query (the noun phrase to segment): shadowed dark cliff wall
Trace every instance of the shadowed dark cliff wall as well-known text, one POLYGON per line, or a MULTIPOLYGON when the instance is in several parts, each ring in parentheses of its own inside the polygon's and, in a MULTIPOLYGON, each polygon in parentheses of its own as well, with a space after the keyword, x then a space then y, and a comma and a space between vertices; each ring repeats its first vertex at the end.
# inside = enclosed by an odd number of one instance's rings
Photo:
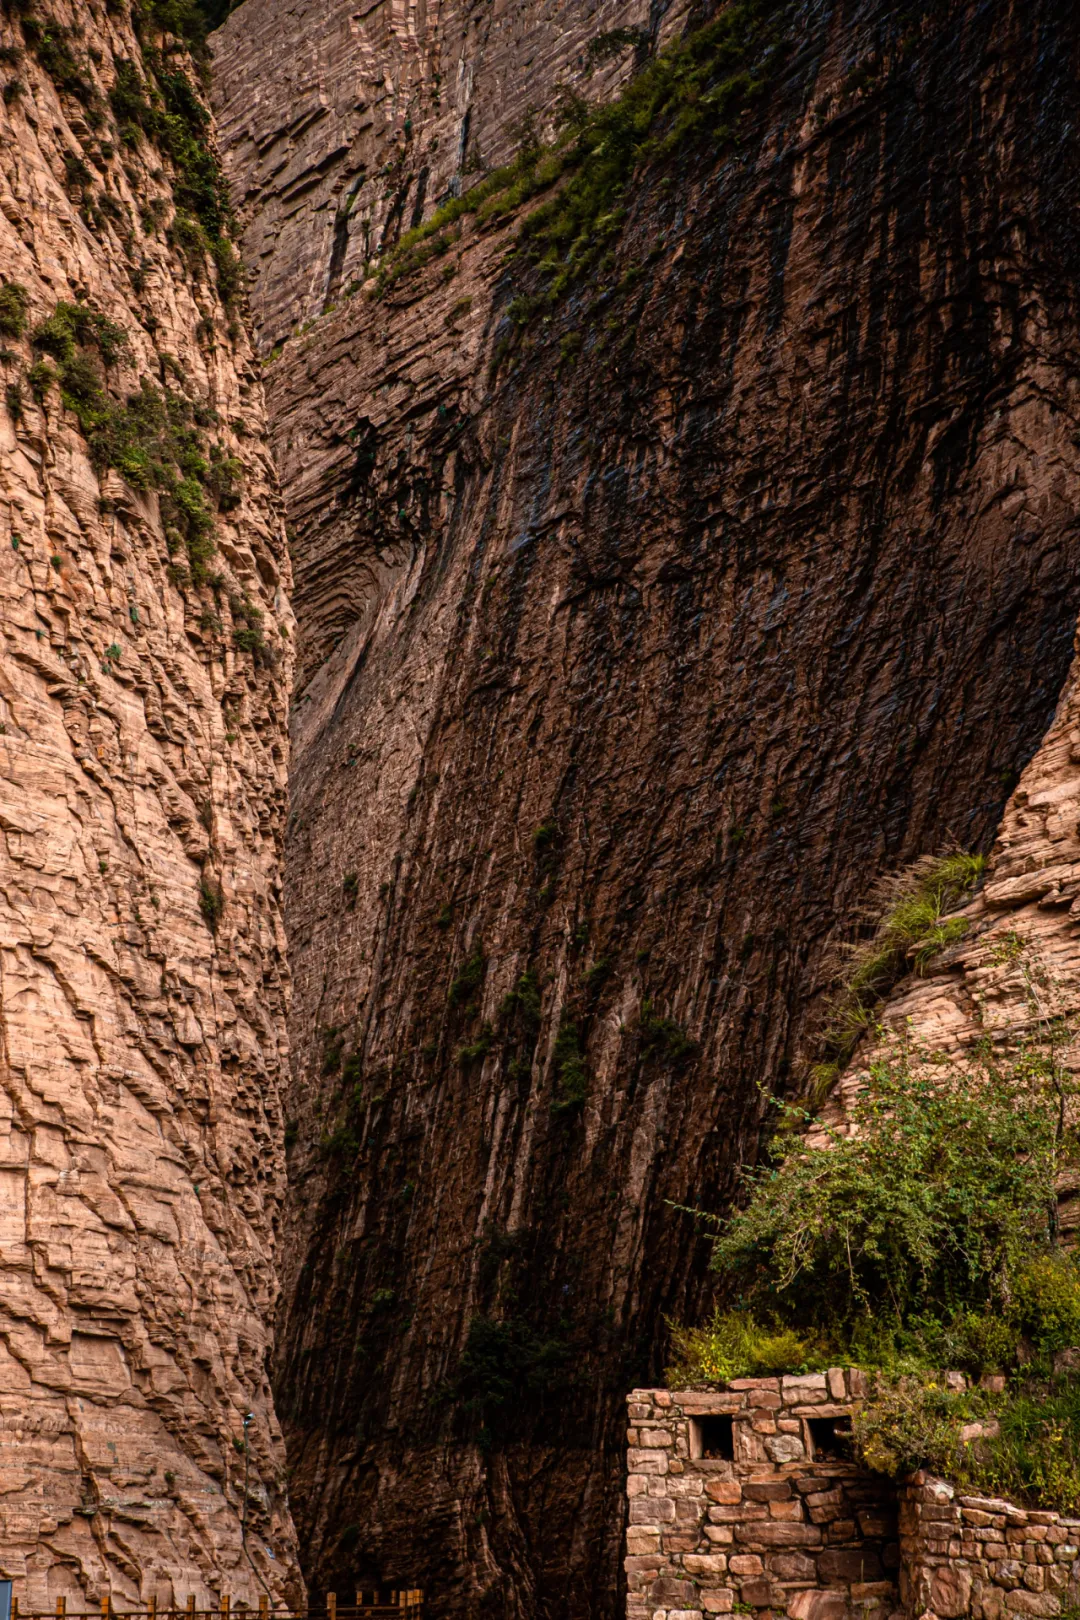
POLYGON ((1068 665, 1079 602, 1076 175, 1080 20, 1065 0, 924 7, 820 0, 788 12, 789 53, 734 144, 693 148, 636 175, 614 265, 521 329, 506 315, 512 298, 538 284, 502 258, 513 224, 469 229, 447 256, 376 301, 357 297, 286 347, 269 380, 276 451, 293 523, 302 680, 296 703, 288 911, 295 989, 287 1316, 277 1381, 310 1580, 340 1589, 362 1574, 424 1585, 437 1615, 610 1616, 616 1612, 623 1394, 662 1372, 665 1316, 694 1313, 707 1296, 706 1247, 674 1203, 720 1207, 759 1141, 762 1087, 791 1086, 811 1059, 827 948, 879 873, 947 842, 988 847, 1007 792, 1049 723, 1068 665))

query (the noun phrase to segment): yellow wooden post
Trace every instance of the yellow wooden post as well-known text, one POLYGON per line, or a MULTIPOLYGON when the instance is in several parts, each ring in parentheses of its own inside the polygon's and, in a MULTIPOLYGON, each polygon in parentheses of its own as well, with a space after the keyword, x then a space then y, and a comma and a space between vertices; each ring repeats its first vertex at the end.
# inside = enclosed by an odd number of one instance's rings
POLYGON ((230 1598, 228 1593, 223 1593, 221 1598, 220 1607, 220 1612, 221 1620, 228 1620, 230 1609, 230 1598))
POLYGON ((104 1596, 101 1601, 101 1610, 102 1620, 109 1620, 110 1612, 110 1596, 104 1596))
POLYGON ((156 1593, 150 1596, 147 1607, 149 1620, 156 1620, 156 1593))
POLYGON ((66 1600, 64 1596, 58 1596, 56 1603, 56 1614, 58 1620, 62 1620, 66 1613, 66 1600))
POLYGON ((268 1620, 269 1612, 269 1596, 265 1593, 260 1593, 259 1600, 259 1608, 260 1620, 268 1620))
POLYGON ((336 1614, 337 1604, 336 1593, 332 1592, 328 1592, 326 1596, 326 1606, 327 1620, 336 1620, 336 1614))
POLYGON ((187 1600, 186 1609, 186 1613, 190 1620, 194 1620, 195 1612, 195 1598, 194 1594, 189 1594, 187 1600))

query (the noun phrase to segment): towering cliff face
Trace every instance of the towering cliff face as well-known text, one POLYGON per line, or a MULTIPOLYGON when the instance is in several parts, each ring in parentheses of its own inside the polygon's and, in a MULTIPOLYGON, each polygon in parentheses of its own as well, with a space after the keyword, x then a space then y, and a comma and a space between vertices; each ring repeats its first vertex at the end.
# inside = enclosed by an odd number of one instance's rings
MULTIPOLYGON (((946 842, 989 848, 1008 792, 1048 726, 1066 675, 1080 595, 1075 164, 1080 20, 1061 0, 903 9, 875 0, 808 0, 780 11, 787 47, 731 139, 683 144, 635 172, 609 261, 540 309, 543 273, 506 259, 518 219, 472 220, 428 266, 339 306, 287 345, 268 375, 274 446, 293 526, 299 644, 287 914, 295 974, 292 1186, 279 1395, 294 1462, 294 1498, 316 1584, 380 1575, 424 1584, 448 1613, 611 1615, 621 1527, 621 1396, 661 1371, 665 1314, 694 1313, 704 1297, 707 1249, 678 1205, 720 1206, 761 1128, 760 1085, 789 1085, 810 1059, 829 946, 879 873, 946 842)), ((327 272, 326 188, 313 153, 297 159, 295 192, 268 173, 302 136, 268 94, 260 150, 232 119, 226 159, 238 198, 276 198, 282 224, 255 286, 268 340, 281 336, 285 283, 311 301, 327 272)), ((352 8, 325 6, 325 29, 341 28, 338 84, 355 83, 367 44, 352 8)), ((242 11, 220 37, 216 61, 223 108, 238 105, 242 11)), ((294 7, 263 0, 259 30, 293 27, 294 7)))
POLYGON ((284 1177, 279 1096, 287 991, 280 893, 290 655, 287 562, 274 474, 264 445, 262 391, 229 292, 230 271, 193 61, 147 17, 137 37, 126 4, 55 0, 0 12, 3 162, 0 166, 0 350, 7 396, 0 426, 0 1565, 25 1609, 98 1600, 205 1603, 222 1591, 255 1604, 263 1584, 277 1598, 299 1583, 267 1365, 277 1292, 274 1249, 284 1177))

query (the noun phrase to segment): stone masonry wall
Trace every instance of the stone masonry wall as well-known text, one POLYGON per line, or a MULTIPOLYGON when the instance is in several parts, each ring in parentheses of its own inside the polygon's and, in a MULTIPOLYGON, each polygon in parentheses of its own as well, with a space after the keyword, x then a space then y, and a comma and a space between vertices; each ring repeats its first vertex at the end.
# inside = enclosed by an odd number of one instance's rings
POLYGON ((703 1615, 753 1611, 765 1620, 785 1613, 795 1620, 841 1620, 852 1614, 882 1620, 897 1610, 899 1557, 895 1490, 888 1482, 868 1475, 821 1441, 819 1423, 847 1419, 865 1387, 862 1373, 832 1368, 825 1374, 735 1380, 723 1391, 636 1390, 629 1396, 627 1573, 627 1620, 702 1620, 703 1615), (693 1456, 700 1445, 702 1417, 731 1416, 733 1457, 693 1456))
POLYGON ((1051 1617, 1075 1609, 1080 1593, 1076 1577, 1080 1540, 1080 1521, 1056 1513, 1025 1510, 1000 1499, 957 1495, 950 1484, 921 1472, 913 1477, 900 1496, 901 1565, 900 1585, 905 1612, 938 1620, 1004 1620, 1009 1615, 1051 1617))

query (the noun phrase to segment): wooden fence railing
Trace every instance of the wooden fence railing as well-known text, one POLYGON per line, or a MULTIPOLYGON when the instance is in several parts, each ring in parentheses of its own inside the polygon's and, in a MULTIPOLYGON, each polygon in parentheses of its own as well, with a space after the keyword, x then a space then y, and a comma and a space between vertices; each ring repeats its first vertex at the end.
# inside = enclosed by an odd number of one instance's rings
POLYGON ((98 1608, 86 1610, 70 1609, 63 1597, 57 1599, 54 1610, 31 1609, 13 1597, 10 1620, 241 1620, 255 1620, 256 1613, 260 1620, 373 1620, 380 1616, 400 1616, 405 1612, 411 1620, 423 1620, 423 1593, 414 1589, 367 1589, 356 1593, 353 1603, 340 1602, 334 1593, 326 1594, 325 1605, 300 1608, 270 1604, 268 1597, 261 1597, 257 1611, 244 1603, 233 1604, 229 1595, 224 1595, 214 1607, 197 1607, 194 1596, 189 1597, 184 1608, 160 1608, 152 1599, 144 1606, 118 1608, 109 1598, 103 1598, 98 1608))

